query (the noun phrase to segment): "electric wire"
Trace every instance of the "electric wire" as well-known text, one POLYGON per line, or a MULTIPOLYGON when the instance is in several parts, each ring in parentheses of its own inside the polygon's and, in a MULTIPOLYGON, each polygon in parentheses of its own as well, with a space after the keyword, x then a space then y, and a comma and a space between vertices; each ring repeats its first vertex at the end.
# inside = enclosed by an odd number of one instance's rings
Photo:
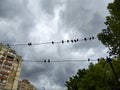
POLYGON ((49 62, 47 63, 53 62, 57 63, 61 62, 65 63, 63 62, 82 62, 89 61, 87 62, 94 61, 99 61, 99 59, 89 59, 88 57, 88 60, 81 60, 73 59, 69 60, 71 59, 59 60, 52 60, 48 59, 42 60, 23 60, 23 62, 37 62, 46 63, 49 62))
MULTIPOLYGON (((40 42, 35 43, 29 42, 30 43, 26 43, 12 44, 7 44, 8 47, 13 46, 27 46, 40 45, 50 44, 55 45, 53 44, 58 44, 71 43, 75 43, 83 41, 89 41, 97 39, 97 37, 92 36, 88 38, 86 38, 86 37, 82 39, 76 38, 78 39, 65 40, 58 41, 44 42, 40 43, 40 42)), ((2 44, 2 43, 1 42, 1 44, 2 44)))

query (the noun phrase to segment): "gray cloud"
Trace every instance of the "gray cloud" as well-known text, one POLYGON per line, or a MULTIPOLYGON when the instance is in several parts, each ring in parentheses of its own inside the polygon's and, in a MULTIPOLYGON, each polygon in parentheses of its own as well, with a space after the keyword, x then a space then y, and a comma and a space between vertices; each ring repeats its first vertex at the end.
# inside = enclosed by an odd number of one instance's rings
POLYGON ((45 13, 55 16, 54 15, 54 9, 59 6, 64 4, 65 0, 42 0, 40 1, 42 9, 45 13))
MULTIPOLYGON (((98 34, 101 30, 102 29, 106 27, 104 25, 105 17, 107 14, 106 8, 106 4, 112 0, 107 0, 105 4, 104 1, 88 0, 59 0, 61 1, 55 0, 38 0, 34 1, 30 0, 12 0, 14 1, 6 0, 0 0, 0 41, 4 44, 28 43, 29 42, 45 42, 54 40, 58 41, 64 39, 69 39, 89 37, 89 36, 98 34)), ((23 46, 11 47, 17 51, 17 53, 23 57, 23 59, 30 60, 38 60, 36 61, 47 59, 55 60, 74 59, 80 59, 95 58, 103 56, 105 56, 105 47, 97 40, 92 40, 94 41, 81 42, 74 44, 70 44, 46 45, 27 47, 29 46, 23 46)), ((69 77, 75 74, 79 68, 85 68, 88 66, 89 62, 85 61, 87 62, 73 63, 68 62, 64 63, 33 63, 23 62, 22 70, 21 74, 21 78, 28 77, 31 81, 33 83, 38 87, 38 90, 41 90, 42 87, 46 87, 46 89, 52 89, 50 90, 61 89, 61 90, 66 89, 64 85, 65 81, 69 79, 69 77)))
POLYGON ((105 3, 102 1, 91 0, 92 1, 86 0, 67 0, 66 6, 65 7, 65 11, 63 11, 61 15, 60 14, 62 21, 61 27, 63 27, 63 26, 69 29, 66 29, 66 32, 70 34, 70 35, 75 37, 75 35, 80 36, 78 35, 84 36, 97 35, 101 30, 101 29, 105 28, 104 24, 103 22, 105 21, 106 11, 105 3), (76 32, 78 33, 73 33, 76 32))
POLYGON ((9 36, 16 37, 16 39, 20 39, 18 38, 22 39, 22 37, 25 39, 24 37, 27 37, 27 34, 29 34, 29 32, 31 29, 31 28, 34 24, 33 16, 31 12, 30 11, 27 6, 28 2, 27 0, 26 1, 22 0, 18 0, 18 1, 15 0, 11 2, 10 0, 1 0, 0 3, 0 18, 1 24, 3 20, 3 25, 4 23, 6 24, 4 28, 4 25, 3 28, 1 28, 1 31, 4 32, 0 34, 11 34, 10 36, 8 35, 5 36, 9 36))

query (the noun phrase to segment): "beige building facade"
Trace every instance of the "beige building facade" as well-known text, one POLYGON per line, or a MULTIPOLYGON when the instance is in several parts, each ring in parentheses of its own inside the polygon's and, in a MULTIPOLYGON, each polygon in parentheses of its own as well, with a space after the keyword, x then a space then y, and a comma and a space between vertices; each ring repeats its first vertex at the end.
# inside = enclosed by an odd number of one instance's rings
POLYGON ((0 44, 0 90, 17 90, 19 78, 20 77, 20 73, 22 64, 22 60, 23 61, 21 56, 17 55, 16 51, 6 46, 0 44))
POLYGON ((35 88, 36 87, 32 85, 26 77, 24 80, 23 78, 23 80, 18 82, 18 89, 16 90, 38 90, 35 88))

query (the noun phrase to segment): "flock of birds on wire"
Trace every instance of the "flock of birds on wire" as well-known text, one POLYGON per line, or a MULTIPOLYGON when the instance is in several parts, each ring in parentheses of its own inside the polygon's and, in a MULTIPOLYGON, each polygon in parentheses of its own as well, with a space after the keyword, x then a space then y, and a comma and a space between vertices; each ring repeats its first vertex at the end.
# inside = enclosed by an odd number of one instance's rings
POLYGON ((42 62, 46 63, 55 62, 76 62, 89 61, 87 62, 94 61, 98 61, 98 63, 100 59, 99 58, 96 60, 94 60, 89 58, 86 60, 55 60, 45 59, 42 61, 36 61, 32 60, 34 61, 30 60, 32 61, 28 60, 22 60, 25 62, 42 62))
MULTIPOLYGON (((81 41, 88 41, 93 40, 98 38, 93 36, 92 37, 80 39, 76 38, 78 39, 64 40, 66 41, 63 40, 55 42, 57 41, 55 41, 40 43, 32 43, 32 42, 21 44, 23 43, 19 44, 7 44, 6 46, 10 47, 11 46, 18 46, 27 45, 28 46, 37 45, 50 44, 55 45, 53 44, 58 44, 71 43, 75 43, 81 41)), ((25 60, 22 61, 26 62, 42 62, 46 63, 49 62, 47 63, 54 62, 75 62, 88 61, 88 62, 91 61, 99 61, 99 59, 95 60, 91 60, 89 57, 88 60, 59 60, 53 61, 49 59, 46 59, 42 61, 35 61, 25 60)), ((0 44, 2 44, 1 42, 0 44)))
MULTIPOLYGON (((41 43, 34 43, 30 42, 28 43, 14 44, 7 44, 8 47, 13 46, 18 46, 29 45, 27 46, 37 45, 50 44, 54 44, 52 45, 56 44, 60 44, 61 43, 62 44, 67 43, 71 43, 69 42, 74 43, 81 41, 87 41, 96 39, 97 37, 92 36, 92 37, 80 39, 76 38, 78 39, 65 40, 64 42, 64 40, 58 41, 54 41, 41 43)), ((1 44, 2 44, 2 43, 1 42, 1 44)))

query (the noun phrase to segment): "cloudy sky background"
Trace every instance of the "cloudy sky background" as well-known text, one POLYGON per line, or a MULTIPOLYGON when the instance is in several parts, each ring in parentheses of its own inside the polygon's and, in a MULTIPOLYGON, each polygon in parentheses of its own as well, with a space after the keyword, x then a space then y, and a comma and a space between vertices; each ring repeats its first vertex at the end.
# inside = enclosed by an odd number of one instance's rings
MULTIPOLYGON (((31 43, 54 41, 58 41, 70 39, 81 38, 95 36, 103 29, 105 28, 104 22, 105 20, 105 16, 109 14, 106 8, 108 3, 114 1, 112 0, 0 0, 0 41, 4 44, 15 44, 33 42, 31 43)), ((101 57, 105 57, 106 55, 106 51, 107 49, 97 40, 92 40, 94 41, 89 41, 85 42, 85 41, 72 44, 63 44, 51 45, 53 44, 46 45, 34 46, 30 47, 26 46, 23 46, 11 47, 16 50, 18 54, 22 56, 24 60, 40 60, 40 61, 45 59, 58 60, 66 60, 64 59, 73 60, 71 59, 87 60, 88 58, 95 59, 101 57)), ((23 65, 21 75, 21 79, 25 78, 23 77, 28 77, 33 84, 39 89, 37 90, 42 90, 44 86, 47 90, 65 90, 65 86, 64 85, 65 81, 69 79, 69 77, 75 75, 78 69, 81 68, 87 68, 88 64, 90 63, 86 61, 84 62, 75 62, 69 63, 71 62, 61 63, 37 63, 23 62, 23 65)))

